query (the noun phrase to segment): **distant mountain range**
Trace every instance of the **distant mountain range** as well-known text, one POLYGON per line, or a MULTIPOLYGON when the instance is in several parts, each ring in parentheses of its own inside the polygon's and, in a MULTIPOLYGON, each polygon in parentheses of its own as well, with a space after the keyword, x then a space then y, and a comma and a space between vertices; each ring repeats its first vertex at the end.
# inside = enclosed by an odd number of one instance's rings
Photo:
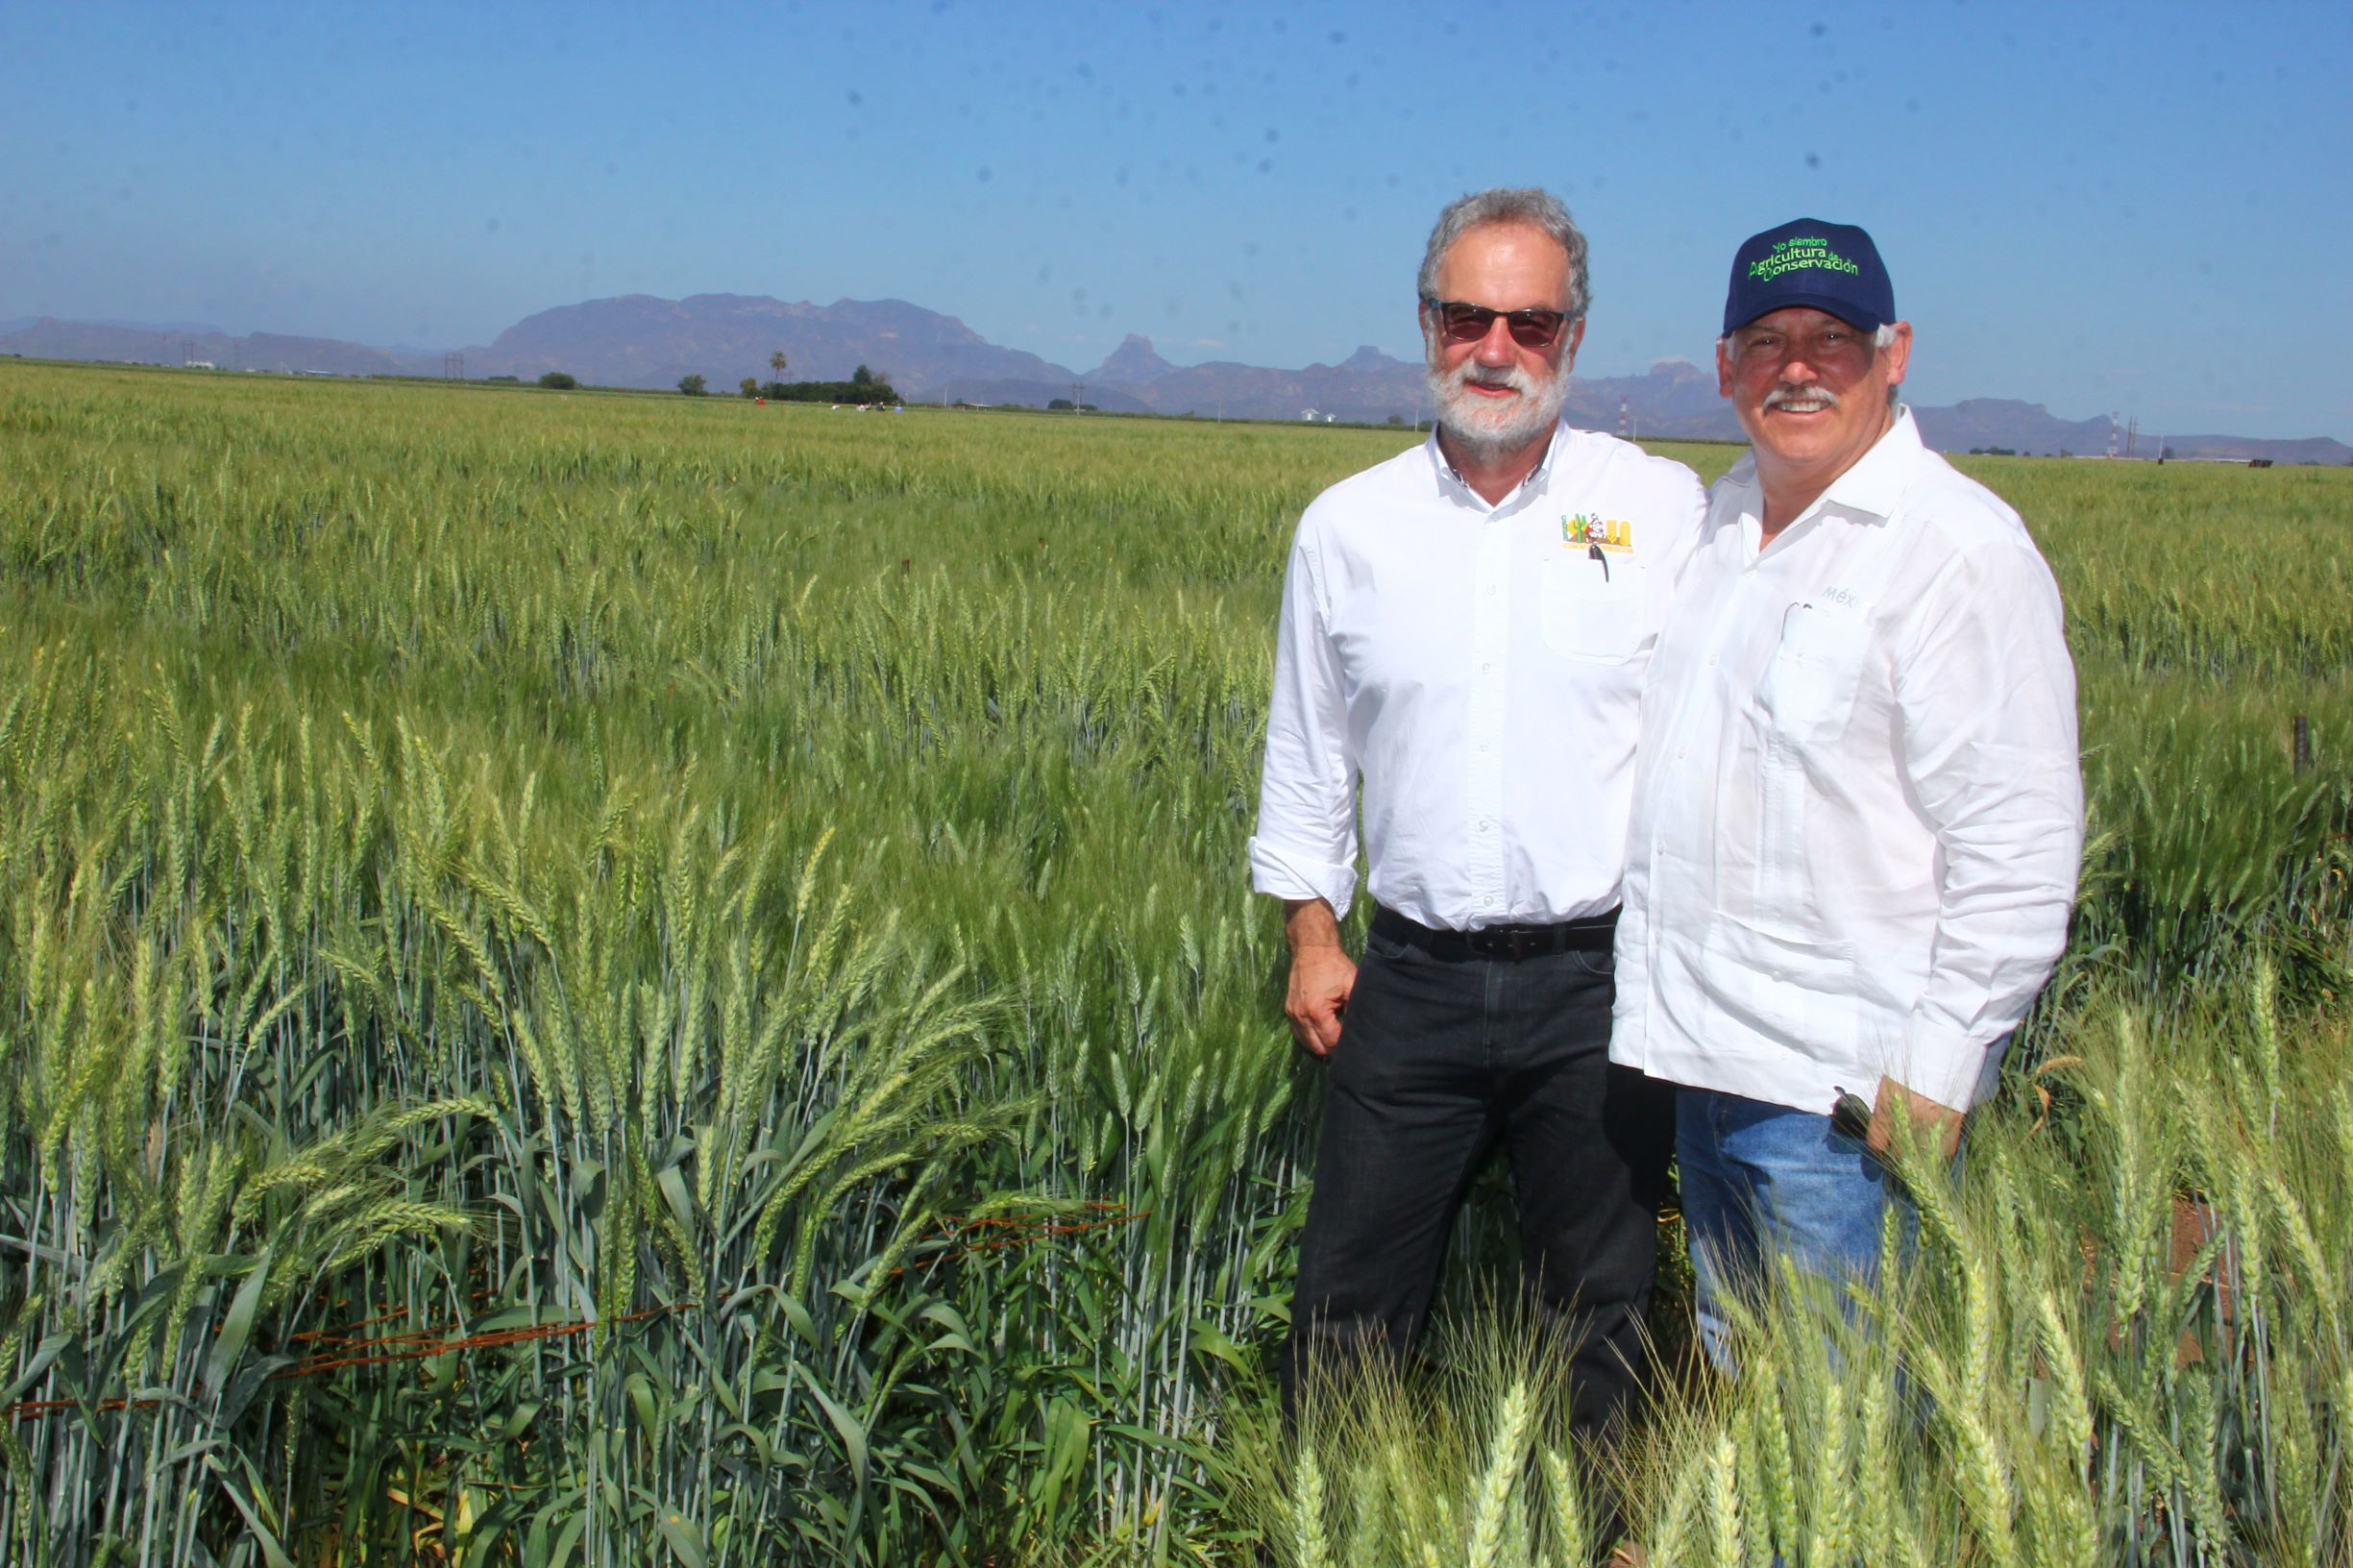
MULTIPOLYGON (((1131 334, 1099 365, 1084 373, 987 341, 958 319, 898 300, 790 303, 767 297, 714 294, 671 301, 639 294, 557 307, 526 318, 486 345, 459 350, 468 379, 567 371, 587 384, 667 389, 691 373, 705 376, 714 391, 730 390, 743 376, 771 380, 770 355, 787 354, 789 380, 846 380, 863 363, 915 401, 1038 405, 1062 398, 1110 410, 1228 418, 1411 423, 1428 415, 1422 367, 1363 347, 1339 363, 1283 370, 1222 360, 1180 367, 1160 356, 1147 338, 1131 334)), ((446 374, 445 355, 269 333, 236 336, 200 326, 40 320, 0 323, 0 354, 67 359, 167 364, 350 376, 446 374)), ((1576 379, 1567 402, 1573 424, 1617 430, 1623 413, 1638 436, 1738 440, 1741 434, 1707 368, 1666 359, 1640 376, 1576 379)), ((2106 417, 2065 421, 2036 403, 1979 398, 1949 406, 1915 408, 1925 440, 1942 451, 1996 448, 2039 454, 2104 453, 2110 434, 2106 417)), ((2326 437, 2291 440, 2168 432, 2163 440, 2176 456, 2338 464, 2353 460, 2353 446, 2326 437)))

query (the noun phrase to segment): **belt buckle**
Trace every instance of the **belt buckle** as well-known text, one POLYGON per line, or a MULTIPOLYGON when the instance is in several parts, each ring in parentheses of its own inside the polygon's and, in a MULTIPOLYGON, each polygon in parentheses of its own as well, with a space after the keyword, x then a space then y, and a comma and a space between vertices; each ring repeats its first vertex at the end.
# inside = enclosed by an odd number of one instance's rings
POLYGON ((1478 934, 1482 940, 1479 944, 1486 956, 1516 962, 1523 960, 1532 950, 1532 934, 1527 927, 1514 925, 1488 929, 1478 934))

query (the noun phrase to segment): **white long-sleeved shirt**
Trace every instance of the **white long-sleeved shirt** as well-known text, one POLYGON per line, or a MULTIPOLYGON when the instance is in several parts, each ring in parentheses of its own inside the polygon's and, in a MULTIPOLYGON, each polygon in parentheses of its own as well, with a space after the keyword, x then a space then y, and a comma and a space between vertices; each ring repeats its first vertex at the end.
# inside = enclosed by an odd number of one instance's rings
POLYGON ((1871 1100, 1884 1075, 1944 1105, 1967 1109, 1990 1089, 1989 1048, 2018 1024, 2062 950, 2083 839, 2074 684, 2055 582, 2014 510, 1923 447, 1906 410, 1866 454, 1760 552, 1762 494, 1747 455, 1719 482, 1648 674, 1625 911, 1620 926, 1612 1059, 1672 1081, 1826 1114, 1841 1088, 1871 1100))
POLYGON ((1459 930, 1507 923, 1547 923, 1604 913, 1619 902, 1642 669, 1665 611, 1666 590, 1696 539, 1705 497, 1691 471, 1614 438, 1560 426, 1539 469, 1492 507, 1453 473, 1434 439, 1333 486, 1308 507, 1298 528, 1285 584, 1258 824, 1248 851, 1256 890, 1289 900, 1321 897, 1344 917, 1355 894, 1359 784, 1369 889, 1376 901, 1426 925, 1459 930))

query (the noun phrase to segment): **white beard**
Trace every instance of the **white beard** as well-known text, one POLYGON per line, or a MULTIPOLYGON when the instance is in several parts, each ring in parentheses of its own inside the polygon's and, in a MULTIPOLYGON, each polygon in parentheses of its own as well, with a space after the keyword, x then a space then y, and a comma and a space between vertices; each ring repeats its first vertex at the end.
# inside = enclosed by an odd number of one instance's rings
POLYGON ((1469 456, 1491 461, 1520 451, 1547 435, 1559 419, 1570 378, 1566 362, 1549 378, 1541 380, 1517 364, 1500 372, 1480 366, 1475 356, 1467 356, 1450 372, 1436 362, 1434 343, 1426 380, 1439 426, 1469 456), (1511 387, 1520 396, 1500 402, 1465 390, 1471 382, 1511 387))

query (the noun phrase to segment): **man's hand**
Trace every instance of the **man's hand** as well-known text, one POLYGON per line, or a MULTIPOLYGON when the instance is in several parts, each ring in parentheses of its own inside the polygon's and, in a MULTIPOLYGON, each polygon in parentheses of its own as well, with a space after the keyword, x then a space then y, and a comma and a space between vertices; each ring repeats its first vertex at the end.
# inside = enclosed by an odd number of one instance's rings
POLYGON ((1292 954, 1285 1010, 1295 1036, 1304 1049, 1320 1058, 1327 1058, 1339 1041, 1343 1016, 1358 969, 1341 945, 1337 920, 1330 905, 1322 899, 1286 901, 1285 933, 1292 954))
POLYGON ((1912 1128, 1940 1137, 1943 1157, 1949 1161, 1957 1154, 1966 1113, 1928 1099, 1889 1077, 1881 1077, 1867 1134, 1867 1147, 1874 1156, 1884 1158, 1893 1147, 1898 1104, 1901 1105, 1912 1128))

